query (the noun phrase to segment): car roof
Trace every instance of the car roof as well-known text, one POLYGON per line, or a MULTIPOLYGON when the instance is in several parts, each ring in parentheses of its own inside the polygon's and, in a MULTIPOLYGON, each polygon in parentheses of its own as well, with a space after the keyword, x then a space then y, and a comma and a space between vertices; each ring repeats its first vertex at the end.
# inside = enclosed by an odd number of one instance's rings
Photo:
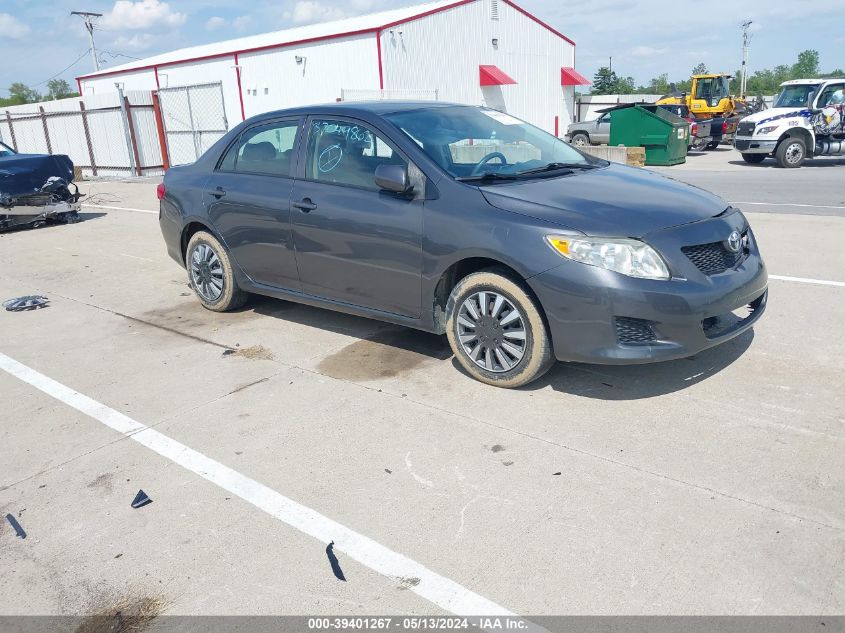
POLYGON ((425 110, 452 107, 475 107, 463 104, 435 101, 403 101, 381 100, 375 101, 340 102, 299 107, 269 112, 260 115, 261 118, 271 118, 280 116, 313 114, 328 115, 333 114, 351 116, 372 114, 383 115, 406 111, 425 110))

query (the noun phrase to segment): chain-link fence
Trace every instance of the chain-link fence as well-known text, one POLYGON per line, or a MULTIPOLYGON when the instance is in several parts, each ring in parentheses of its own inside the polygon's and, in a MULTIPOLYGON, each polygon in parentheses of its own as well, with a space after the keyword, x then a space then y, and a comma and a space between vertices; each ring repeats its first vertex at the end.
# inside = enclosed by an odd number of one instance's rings
POLYGON ((167 88, 163 88, 158 91, 162 111, 165 136, 171 165, 178 165, 194 162, 208 149, 228 131, 222 86, 221 82, 167 88))
POLYGON ((133 91, 122 96, 118 93, 66 99, 10 107, 0 110, 0 140, 19 153, 65 154, 73 161, 79 175, 87 177, 110 177, 154 175, 163 173, 166 166, 158 131, 159 118, 151 92, 133 91))

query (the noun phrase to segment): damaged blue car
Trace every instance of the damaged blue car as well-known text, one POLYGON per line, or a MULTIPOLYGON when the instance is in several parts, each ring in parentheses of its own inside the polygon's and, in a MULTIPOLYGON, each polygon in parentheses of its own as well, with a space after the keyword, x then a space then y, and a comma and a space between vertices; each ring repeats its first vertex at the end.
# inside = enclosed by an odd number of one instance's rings
POLYGON ((21 154, 0 141, 0 231, 23 228, 33 228, 49 223, 72 223, 78 220, 80 194, 74 182, 74 168, 71 159, 65 155, 21 154))

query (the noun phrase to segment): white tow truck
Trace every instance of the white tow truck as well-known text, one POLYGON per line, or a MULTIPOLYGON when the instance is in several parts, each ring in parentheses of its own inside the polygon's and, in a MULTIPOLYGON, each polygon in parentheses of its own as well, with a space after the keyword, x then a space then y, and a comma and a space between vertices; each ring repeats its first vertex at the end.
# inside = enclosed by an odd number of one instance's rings
POLYGON ((738 125, 734 145, 747 163, 761 163, 767 156, 773 156, 780 167, 791 168, 800 167, 806 159, 821 156, 845 155, 845 78, 831 79, 801 79, 784 82, 772 108, 755 113, 742 119, 738 125))

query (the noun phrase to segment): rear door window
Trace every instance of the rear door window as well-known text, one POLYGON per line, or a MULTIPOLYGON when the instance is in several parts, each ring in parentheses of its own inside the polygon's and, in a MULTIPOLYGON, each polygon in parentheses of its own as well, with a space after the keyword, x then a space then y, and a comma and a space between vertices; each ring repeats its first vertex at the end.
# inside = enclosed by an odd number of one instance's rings
POLYGON ((291 176, 294 160, 294 149, 300 121, 285 121, 272 123, 249 129, 230 147, 219 166, 219 170, 224 171, 281 176, 291 176))

